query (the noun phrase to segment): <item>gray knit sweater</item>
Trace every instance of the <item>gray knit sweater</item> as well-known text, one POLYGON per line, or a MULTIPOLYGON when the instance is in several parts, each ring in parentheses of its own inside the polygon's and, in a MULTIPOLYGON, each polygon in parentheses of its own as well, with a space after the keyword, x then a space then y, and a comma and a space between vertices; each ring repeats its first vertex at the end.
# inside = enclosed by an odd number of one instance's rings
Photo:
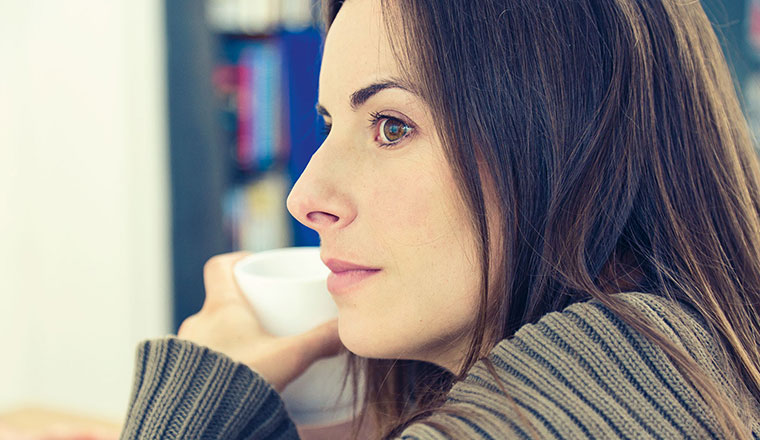
MULTIPOLYGON (((629 438, 645 439, 720 438, 715 416, 663 352, 597 302, 590 301, 571 305, 561 312, 549 313, 533 325, 526 325, 511 338, 502 341, 488 354, 500 378, 522 413, 518 416, 482 363, 475 364, 465 380, 453 386, 444 405, 469 411, 469 418, 437 413, 428 418, 448 428, 456 439, 498 439, 531 438, 530 422, 542 439, 606 439, 629 438)), ((136 374, 122 439, 298 439, 298 434, 279 396, 272 387, 253 371, 221 354, 179 339, 170 337, 141 343, 137 351, 136 374)), ((715 343, 697 316, 680 306, 653 295, 621 292, 620 297, 644 312, 661 331, 686 349, 724 390, 738 383, 714 360, 715 343)), ((447 439, 423 420, 408 427, 399 438, 405 439, 447 439)), ((760 427, 756 419, 752 425, 754 438, 759 439, 760 427)))

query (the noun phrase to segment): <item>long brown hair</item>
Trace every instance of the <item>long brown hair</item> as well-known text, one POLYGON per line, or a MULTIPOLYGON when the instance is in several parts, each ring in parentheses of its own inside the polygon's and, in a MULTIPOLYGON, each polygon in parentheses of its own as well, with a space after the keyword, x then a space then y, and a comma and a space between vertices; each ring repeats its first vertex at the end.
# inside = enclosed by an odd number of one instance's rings
MULTIPOLYGON (((751 407, 760 400, 760 352, 758 348, 760 292, 760 169, 730 76, 714 32, 698 1, 669 0, 447 0, 379 1, 401 66, 429 107, 463 197, 473 213, 472 226, 479 238, 482 290, 470 347, 461 372, 455 375, 426 362, 351 358, 351 370, 364 372, 366 394, 357 426, 371 420, 383 438, 398 434, 405 426, 438 410, 450 388, 490 348, 522 326, 576 302, 595 298, 663 350, 716 414, 725 437, 747 439, 751 407), (611 294, 625 290, 647 292, 687 304, 697 310, 718 342, 720 358, 747 387, 744 397, 734 402, 714 383, 689 354, 648 323, 645 317, 611 294), (484 213, 490 196, 500 220, 492 223, 484 213)), ((324 0, 323 13, 327 30, 344 2, 324 0)))

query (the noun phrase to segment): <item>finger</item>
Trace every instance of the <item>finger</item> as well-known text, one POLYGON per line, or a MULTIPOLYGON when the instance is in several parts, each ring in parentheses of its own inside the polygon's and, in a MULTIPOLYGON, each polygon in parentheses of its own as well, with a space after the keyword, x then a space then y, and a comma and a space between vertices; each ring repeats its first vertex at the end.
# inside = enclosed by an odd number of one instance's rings
POLYGON ((344 347, 339 337, 338 330, 338 318, 319 325, 304 333, 293 337, 300 350, 302 350, 302 358, 307 367, 318 359, 334 356, 340 353, 344 347))
POLYGON ((213 305, 243 298, 242 294, 235 280, 234 273, 234 267, 237 262, 250 255, 250 252, 240 251, 242 252, 227 253, 214 256, 207 261, 204 266, 204 283, 206 294, 206 299, 204 305, 213 305))

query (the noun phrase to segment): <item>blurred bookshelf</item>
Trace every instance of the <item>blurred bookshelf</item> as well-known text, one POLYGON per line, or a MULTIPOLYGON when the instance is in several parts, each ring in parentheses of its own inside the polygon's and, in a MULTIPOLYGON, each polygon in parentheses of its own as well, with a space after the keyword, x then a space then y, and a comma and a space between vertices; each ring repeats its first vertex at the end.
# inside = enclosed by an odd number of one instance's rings
MULTIPOLYGON (((198 311, 203 303, 203 265, 212 255, 239 250, 256 251, 285 246, 319 245, 318 236, 292 219, 285 209, 285 197, 321 141, 321 126, 315 110, 322 37, 317 25, 319 0, 165 0, 166 9, 172 203, 172 238, 175 330, 186 317, 198 311)), ((760 138, 760 0, 702 0, 703 5, 719 36, 756 141, 760 138)))
POLYGON ((321 124, 315 110, 322 37, 317 25, 319 6, 315 0, 166 0, 167 44, 171 167, 174 331, 187 316, 197 313, 203 302, 203 264, 213 255, 240 250, 255 252, 285 246, 318 246, 318 235, 295 221, 286 210, 286 196, 321 141, 321 124))

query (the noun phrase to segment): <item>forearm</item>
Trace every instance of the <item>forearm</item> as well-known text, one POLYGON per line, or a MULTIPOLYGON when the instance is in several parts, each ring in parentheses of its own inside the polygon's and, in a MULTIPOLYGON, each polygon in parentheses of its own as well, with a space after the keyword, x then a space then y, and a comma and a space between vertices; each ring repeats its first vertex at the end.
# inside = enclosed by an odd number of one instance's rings
POLYGON ((135 375, 131 398, 121 439, 172 439, 177 438, 232 439, 298 439, 297 430, 287 413, 280 397, 270 385, 249 368, 219 353, 184 340, 173 338, 145 341, 138 346, 135 375))

